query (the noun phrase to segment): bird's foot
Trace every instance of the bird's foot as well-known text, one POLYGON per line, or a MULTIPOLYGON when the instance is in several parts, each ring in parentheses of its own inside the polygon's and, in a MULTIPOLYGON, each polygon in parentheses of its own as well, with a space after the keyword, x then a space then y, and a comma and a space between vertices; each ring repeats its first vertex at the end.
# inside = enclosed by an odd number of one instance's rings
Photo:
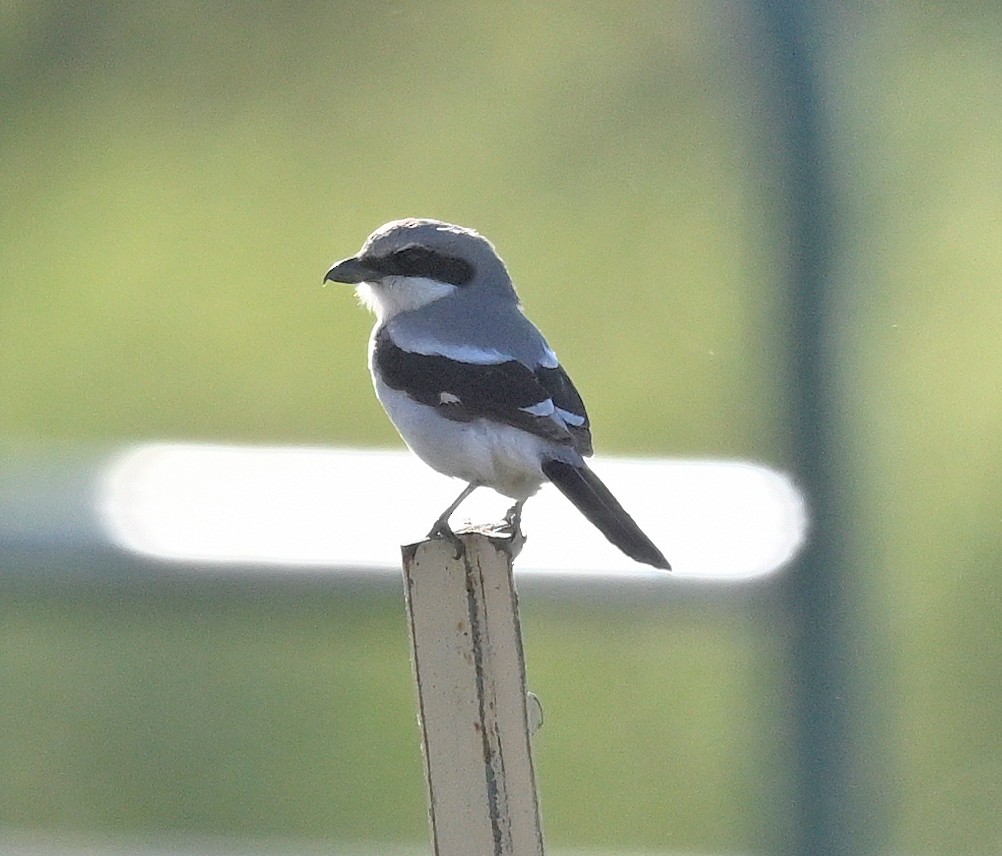
POLYGON ((449 541, 455 550, 455 559, 465 558, 465 546, 449 525, 447 518, 439 518, 426 536, 429 539, 439 539, 449 541))
POLYGON ((504 528, 510 533, 512 548, 512 552, 514 556, 518 555, 525 543, 526 538, 521 529, 520 523, 522 506, 525 502, 518 502, 508 510, 503 519, 504 523, 504 528))

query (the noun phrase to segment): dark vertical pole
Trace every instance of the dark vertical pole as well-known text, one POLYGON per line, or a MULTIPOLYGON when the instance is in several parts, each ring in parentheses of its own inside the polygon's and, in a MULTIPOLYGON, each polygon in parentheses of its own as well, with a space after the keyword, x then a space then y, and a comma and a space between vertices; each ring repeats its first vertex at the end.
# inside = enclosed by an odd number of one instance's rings
POLYGON ((790 0, 757 0, 755 7, 760 18, 778 168, 785 211, 787 259, 783 330, 789 373, 787 377, 792 465, 810 505, 811 523, 808 545, 786 579, 783 595, 791 629, 791 687, 795 722, 794 837, 789 852, 798 856, 861 856, 863 843, 849 802, 853 796, 848 645, 853 628, 847 597, 849 584, 840 491, 844 450, 840 446, 833 270, 836 217, 824 99, 819 80, 819 16, 825 13, 823 4, 790 0))

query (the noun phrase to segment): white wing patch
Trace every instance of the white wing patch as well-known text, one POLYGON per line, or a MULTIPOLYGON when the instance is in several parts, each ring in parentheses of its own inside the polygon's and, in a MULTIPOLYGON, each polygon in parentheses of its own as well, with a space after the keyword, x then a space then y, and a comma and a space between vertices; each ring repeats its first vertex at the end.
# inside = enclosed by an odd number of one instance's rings
POLYGON ((544 356, 540 361, 539 365, 544 368, 554 369, 559 367, 559 361, 556 354, 551 348, 547 347, 544 356))
POLYGON ((563 419, 565 423, 574 427, 579 427, 585 423, 585 417, 581 415, 560 408, 556 408, 557 414, 563 419))
POLYGON ((537 417, 547 417, 554 414, 555 408, 552 399, 548 398, 530 406, 519 408, 521 411, 537 417))
POLYGON ((461 399, 456 395, 447 391, 439 392, 439 402, 443 405, 461 403, 461 399))
MULTIPOLYGON (((396 345, 411 353, 429 356, 441 356, 454 361, 474 365, 497 365, 516 359, 509 351, 487 346, 482 346, 467 342, 458 342, 452 337, 446 342, 422 329, 415 329, 406 325, 400 324, 393 326, 392 337, 396 345)), ((538 363, 540 367, 554 369, 560 365, 552 348, 546 347, 538 363)))
POLYGON ((431 356, 442 356, 454 361, 474 365, 491 365, 500 364, 510 360, 510 356, 494 349, 476 347, 471 345, 445 344, 429 340, 419 340, 412 343, 408 341, 408 349, 415 353, 431 356))

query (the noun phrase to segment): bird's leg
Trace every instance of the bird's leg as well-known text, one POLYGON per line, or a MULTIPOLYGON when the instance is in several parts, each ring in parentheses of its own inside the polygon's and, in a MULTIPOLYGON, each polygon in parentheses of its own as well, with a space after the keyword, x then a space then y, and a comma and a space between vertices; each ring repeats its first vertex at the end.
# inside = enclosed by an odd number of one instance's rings
POLYGON ((449 526, 449 519, 461 503, 480 485, 475 481, 466 486, 457 498, 439 517, 428 534, 427 538, 444 538, 452 544, 456 551, 455 558, 460 559, 465 553, 465 548, 460 540, 449 526))
POLYGON ((526 501, 525 498, 516 502, 506 513, 504 517, 504 522, 514 529, 519 528, 522 509, 526 501))
POLYGON ((511 531, 512 543, 516 555, 521 549, 525 541, 525 537, 521 530, 520 523, 522 509, 527 499, 521 499, 514 504, 506 513, 504 517, 504 522, 511 531))

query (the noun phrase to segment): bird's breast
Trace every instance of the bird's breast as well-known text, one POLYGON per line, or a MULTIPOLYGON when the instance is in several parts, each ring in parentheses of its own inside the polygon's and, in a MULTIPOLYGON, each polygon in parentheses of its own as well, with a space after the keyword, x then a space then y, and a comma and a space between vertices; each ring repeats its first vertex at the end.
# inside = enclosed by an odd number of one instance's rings
POLYGON ((391 420, 406 443, 425 463, 443 474, 488 486, 512 498, 520 499, 534 494, 545 479, 540 466, 548 441, 510 426, 483 419, 456 421, 445 417, 434 408, 417 402, 402 391, 390 388, 373 374, 376 394, 391 420))

